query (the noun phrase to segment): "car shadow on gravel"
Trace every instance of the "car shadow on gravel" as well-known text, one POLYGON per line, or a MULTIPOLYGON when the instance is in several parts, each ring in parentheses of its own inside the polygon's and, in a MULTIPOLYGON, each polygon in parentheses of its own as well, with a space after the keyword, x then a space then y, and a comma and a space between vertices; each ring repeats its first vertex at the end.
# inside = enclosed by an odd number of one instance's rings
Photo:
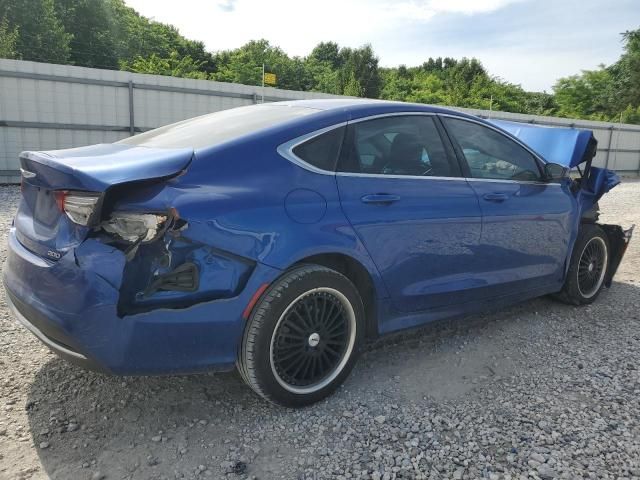
MULTIPOLYGON (((243 382, 237 372, 180 376, 150 377, 114 377, 85 371, 52 355, 37 373, 30 389, 26 406, 32 438, 44 469, 51 478, 98 478, 97 471, 108 474, 108 478, 174 478, 177 471, 204 472, 218 479, 220 464, 236 446, 242 434, 258 423, 274 423, 274 431, 302 420, 305 414, 272 406, 258 398, 243 382)), ((335 396, 307 409, 311 414, 340 416, 330 406, 339 396, 341 405, 387 400, 400 404, 429 398, 435 401, 460 399, 480 386, 518 371, 527 352, 524 345, 539 336, 553 338, 558 335, 572 335, 579 313, 584 311, 585 321, 614 320, 616 316, 628 314, 623 308, 625 298, 639 298, 640 288, 632 284, 616 282, 594 305, 578 308, 556 303, 548 298, 540 298, 505 309, 431 324, 413 331, 379 340, 368 346, 351 377, 335 396)), ((272 454, 284 461, 288 452, 279 449, 277 435, 264 439, 263 459, 272 454)), ((536 362, 527 358, 529 369, 536 362)))

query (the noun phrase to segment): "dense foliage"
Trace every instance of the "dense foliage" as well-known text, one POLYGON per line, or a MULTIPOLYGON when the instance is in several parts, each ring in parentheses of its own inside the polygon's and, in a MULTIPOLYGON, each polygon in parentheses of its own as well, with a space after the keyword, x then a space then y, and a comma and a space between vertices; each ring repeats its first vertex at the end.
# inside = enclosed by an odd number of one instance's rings
POLYGON ((290 57, 281 49, 264 40, 252 41, 236 49, 209 53, 203 43, 186 39, 174 27, 147 19, 125 5, 123 0, 0 0, 0 57, 134 71, 138 72, 257 85, 261 83, 262 64, 277 75, 277 86, 281 88, 435 104, 440 104, 524 113, 640 123, 640 29, 624 33, 625 51, 619 61, 612 65, 558 80, 551 93, 526 92, 522 87, 490 75, 477 59, 429 58, 418 67, 381 68, 370 45, 354 48, 341 47, 333 42, 319 43, 307 57, 290 57))

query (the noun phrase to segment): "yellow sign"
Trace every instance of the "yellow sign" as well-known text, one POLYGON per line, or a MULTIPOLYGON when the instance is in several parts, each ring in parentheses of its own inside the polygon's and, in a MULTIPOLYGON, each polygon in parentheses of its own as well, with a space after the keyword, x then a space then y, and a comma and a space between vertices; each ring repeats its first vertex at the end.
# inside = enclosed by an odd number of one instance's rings
POLYGON ((268 85, 276 85, 276 80, 277 82, 276 75, 273 73, 269 73, 265 72, 264 75, 264 83, 268 85))

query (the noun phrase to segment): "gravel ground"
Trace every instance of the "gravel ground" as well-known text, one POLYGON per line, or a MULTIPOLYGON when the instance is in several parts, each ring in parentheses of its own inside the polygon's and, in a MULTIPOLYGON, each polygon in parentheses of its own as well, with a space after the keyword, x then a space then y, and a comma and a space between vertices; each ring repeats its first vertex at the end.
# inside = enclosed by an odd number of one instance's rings
MULTIPOLYGON (((13 321, 0 292, 0 478, 111 479, 281 478, 288 479, 359 478, 385 479, 452 478, 544 478, 640 478, 640 274, 640 239, 634 239, 612 287, 592 307, 572 308, 543 297, 503 311, 428 326, 420 331, 374 344, 363 356, 344 387, 330 399, 300 411, 283 410, 263 402, 243 385, 237 373, 155 378, 116 378, 83 371, 57 358, 13 321)), ((640 223, 640 182, 629 180, 603 199, 604 220, 623 224, 640 223)), ((0 258, 6 253, 5 237, 17 204, 18 188, 0 187, 0 258)))

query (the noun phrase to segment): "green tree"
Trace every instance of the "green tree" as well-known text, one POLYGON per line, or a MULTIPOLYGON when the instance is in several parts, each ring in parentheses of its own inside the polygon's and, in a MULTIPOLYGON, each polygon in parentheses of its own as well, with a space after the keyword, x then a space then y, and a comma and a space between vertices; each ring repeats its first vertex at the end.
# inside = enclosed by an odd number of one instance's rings
POLYGON ((339 69, 342 65, 343 59, 340 53, 340 49, 338 44, 334 42, 321 42, 314 48, 308 57, 309 61, 326 64, 333 70, 339 69))
POLYGON ((357 78, 354 72, 352 71, 348 80, 347 81, 345 86, 343 90, 343 94, 349 96, 353 96, 362 97, 364 94, 364 89, 357 78))
POLYGON ((608 67, 602 65, 596 70, 583 71, 581 74, 559 79, 554 88, 555 95, 554 99, 558 109, 557 114, 568 117, 615 121, 625 120, 631 122, 637 122, 637 111, 640 106, 640 29, 623 33, 623 40, 625 44, 625 50, 619 61, 608 67))
POLYGON ((118 68, 118 54, 115 37, 116 27, 116 19, 114 15, 113 4, 107 1, 83 0, 55 0, 55 7, 56 15, 60 20, 66 32, 71 33, 69 61, 74 64, 90 67, 107 68, 118 68))
POLYGON ((57 63, 66 63, 69 59, 71 34, 67 33, 56 15, 53 0, 0 0, 0 10, 3 14, 6 21, 7 32, 17 32, 17 36, 10 41, 13 45, 14 56, 19 59, 41 61, 57 63))
POLYGON ((154 74, 197 79, 208 79, 207 73, 203 71, 201 63, 195 61, 189 56, 181 56, 175 51, 170 53, 167 58, 162 58, 154 54, 146 58, 140 56, 131 61, 121 61, 120 68, 126 70, 138 73, 154 74))
POLYGON ((354 49, 348 48, 342 48, 339 53, 340 59, 340 72, 339 76, 340 82, 343 86, 343 93, 349 85, 350 91, 356 91, 350 89, 357 89, 355 82, 351 78, 354 76, 361 89, 361 96, 369 98, 378 98, 382 85, 382 80, 380 75, 378 66, 379 60, 375 55, 371 46, 367 44, 362 47, 354 49))
POLYGON ((617 111, 630 106, 640 106, 640 29, 633 31, 628 31, 623 34, 623 40, 625 43, 625 51, 621 58, 613 65, 609 69, 610 73, 614 76, 615 103, 617 111))
MULTIPOLYGON (((177 52, 182 56, 189 56, 200 65, 203 71, 210 73, 215 70, 215 62, 212 54, 206 51, 203 43, 184 38, 175 27, 150 20, 140 15, 133 9, 125 5, 124 0, 102 0, 109 14, 113 16, 112 29, 112 36, 119 61, 131 61, 139 57, 145 58, 150 57, 154 54, 160 58, 169 58, 172 52, 177 52)), ((69 0, 73 2, 78 0, 69 0)))
POLYGON ((0 21, 0 58, 16 58, 16 45, 18 37, 18 32, 17 27, 10 29, 8 22, 6 18, 2 18, 0 21))
POLYGON ((560 79, 554 87, 555 99, 558 106, 558 115, 576 118, 589 118, 603 120, 609 119, 613 112, 610 100, 613 95, 611 88, 613 84, 613 79, 609 70, 602 67, 598 70, 583 71, 581 75, 576 75, 560 79))
POLYGON ((234 50, 219 52, 215 57, 217 71, 213 73, 212 80, 240 83, 250 85, 262 85, 262 68, 264 64, 267 71, 276 74, 278 88, 302 90, 311 83, 305 69, 305 62, 299 58, 289 58, 283 50, 270 44, 267 40, 263 40, 251 41, 239 48, 234 50))

